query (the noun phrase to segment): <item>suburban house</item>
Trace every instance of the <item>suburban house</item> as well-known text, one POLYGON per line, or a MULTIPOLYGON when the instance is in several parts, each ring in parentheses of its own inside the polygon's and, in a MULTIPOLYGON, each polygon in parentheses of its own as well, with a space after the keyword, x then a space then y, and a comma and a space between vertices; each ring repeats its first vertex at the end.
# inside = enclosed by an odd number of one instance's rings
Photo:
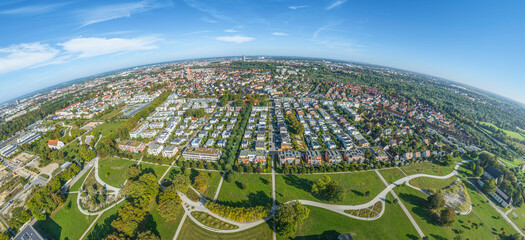
POLYGON ((296 164, 296 165, 300 164, 301 160, 301 155, 299 151, 279 151, 278 154, 278 159, 280 164, 296 164))
POLYGON ((221 156, 222 152, 218 149, 208 148, 196 148, 190 147, 183 152, 182 155, 185 160, 202 160, 211 162, 215 162, 219 160, 221 156))
POLYGON ((321 165, 322 159, 322 155, 320 151, 306 151, 305 153, 304 151, 304 156, 305 160, 308 165, 321 165))
POLYGON ((325 158, 328 163, 333 164, 337 164, 341 163, 342 159, 342 155, 338 152, 340 151, 326 151, 325 154, 325 158))
POLYGON ((371 149, 376 159, 376 160, 380 161, 384 161, 388 160, 388 156, 384 151, 384 150, 378 147, 372 147, 371 149))
POLYGON ((349 163, 353 163, 358 162, 356 163, 361 163, 364 161, 365 157, 363 151, 356 149, 354 150, 347 150, 342 152, 343 158, 343 160, 348 162, 349 163))
POLYGON ((244 163, 242 164, 256 163, 260 163, 264 165, 266 164, 266 155, 265 151, 259 150, 254 150, 256 151, 245 149, 244 149, 240 151, 240 153, 238 159, 239 164, 244 163))
POLYGON ((159 144, 153 143, 153 145, 152 143, 148 149, 148 154, 157 156, 161 153, 164 148, 164 146, 159 144))
POLYGON ((124 151, 128 151, 136 153, 138 153, 142 152, 145 148, 145 144, 141 142, 135 141, 121 141, 118 145, 119 149, 123 150, 124 151))
POLYGON ((174 145, 168 145, 163 149, 162 153, 163 157, 171 158, 172 157, 176 155, 178 151, 178 148, 174 145))
POLYGON ((60 149, 65 146, 64 142, 63 142, 58 139, 54 139, 56 140, 49 140, 48 142, 48 146, 49 148, 57 150, 60 149))

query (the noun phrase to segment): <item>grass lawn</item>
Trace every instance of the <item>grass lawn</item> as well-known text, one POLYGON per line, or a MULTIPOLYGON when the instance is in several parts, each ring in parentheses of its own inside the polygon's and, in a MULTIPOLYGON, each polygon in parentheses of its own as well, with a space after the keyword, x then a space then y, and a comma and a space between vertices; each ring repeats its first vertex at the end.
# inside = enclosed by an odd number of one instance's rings
POLYGON ((521 229, 522 232, 525 232, 525 215, 523 215, 521 211, 517 210, 514 210, 507 215, 514 223, 515 223, 517 227, 521 229), (514 212, 517 216, 518 217, 514 217, 513 214, 514 212))
POLYGON ((407 165, 400 167, 407 175, 420 174, 427 174, 432 175, 443 176, 448 174, 452 172, 454 168, 457 163, 455 162, 449 166, 444 166, 440 165, 430 162, 426 162, 422 163, 407 165))
POLYGON ((80 188, 82 184, 86 178, 89 174, 90 170, 87 170, 85 174, 68 190, 71 191, 78 191, 80 188))
POLYGON ((97 216, 87 216, 82 214, 78 209, 76 202, 77 193, 70 193, 66 199, 65 203, 54 212, 51 216, 44 221, 39 221, 35 224, 35 228, 42 234, 49 239, 79 239, 84 232, 96 217, 97 216))
POLYGON ((223 181, 223 183, 218 197, 217 202, 231 206, 271 206, 272 202, 271 193, 272 188, 270 175, 246 174, 239 174, 238 179, 231 182, 223 181), (243 182, 247 185, 245 190, 243 188, 243 182))
POLYGON ((155 200, 150 203, 150 207, 149 211, 153 219, 154 225, 153 225, 161 239, 172 239, 184 214, 184 210, 183 210, 181 205, 178 205, 176 209, 177 213, 177 216, 175 220, 167 221, 165 221, 157 211, 156 209, 157 205, 155 200))
MULTIPOLYGON (((345 233, 350 233, 356 239, 419 239, 419 236, 398 204, 392 203, 393 197, 390 193, 387 197, 386 209, 383 216, 377 220, 369 221, 364 221, 351 218, 320 208, 307 206, 311 210, 309 216, 298 228, 295 239, 336 239, 337 235, 345 233)), ((278 239, 283 239, 279 235, 278 239)))
POLYGON ((466 183, 467 191, 471 198, 473 205, 472 212, 467 215, 458 215, 453 226, 449 227, 444 227, 437 225, 429 210, 426 207, 426 194, 409 187, 398 187, 394 189, 421 228, 425 235, 430 237, 430 239, 451 239, 458 235, 463 239, 467 238, 474 239, 499 239, 499 234, 502 234, 501 227, 505 229, 507 235, 516 233, 515 231, 491 205, 479 194, 478 194, 470 184, 466 183), (478 225, 478 229, 474 228, 478 225), (462 231, 462 234, 457 234, 462 231))
POLYGON ((190 218, 187 217, 179 234, 178 239, 185 240, 189 239, 196 240, 204 239, 209 240, 248 240, 246 239, 255 240, 267 240, 272 239, 272 226, 273 226, 271 221, 264 223, 252 228, 240 232, 227 234, 221 234, 209 231, 202 228, 195 224, 190 218))
POLYGON ((95 240, 102 239, 107 235, 113 230, 113 227, 111 226, 111 222, 117 218, 117 210, 127 202, 123 200, 123 202, 104 212, 97 221, 93 227, 89 232, 86 237, 86 239, 91 240, 95 240))
POLYGON ((99 176, 103 181, 112 186, 116 187, 120 187, 124 183, 126 179, 125 172, 128 167, 136 164, 137 163, 128 160, 112 157, 108 158, 102 159, 99 160, 99 176))
POLYGON ((107 136, 110 133, 115 132, 118 127, 124 122, 122 121, 116 120, 115 122, 105 123, 98 126, 92 131, 95 132, 100 132, 103 136, 107 136))
POLYGON ((153 172, 157 178, 158 181, 169 167, 157 165, 146 163, 141 162, 140 166, 142 167, 143 171, 150 172, 148 171, 153 171, 153 172))
POLYGON ((396 168, 393 168, 389 169, 385 169, 379 170, 379 171, 383 177, 389 184, 394 182, 406 176, 400 169, 396 168))
POLYGON ((452 176, 452 177, 445 179, 439 179, 427 177, 420 177, 410 180, 410 184, 413 186, 418 188, 431 190, 435 191, 447 187, 453 183, 457 181, 458 178, 456 176, 452 176))
POLYGON ((227 230, 237 229, 239 227, 238 226, 227 223, 220 220, 204 212, 191 212, 192 215, 196 220, 205 225, 216 229, 227 230))
MULTIPOLYGON (((365 203, 371 200, 386 187, 374 171, 368 171, 366 172, 362 172, 335 174, 329 174, 328 176, 333 180, 337 181, 344 189, 345 193, 342 201, 333 204, 360 204, 365 203), (365 195, 366 191, 370 191, 368 196, 365 195)), ((314 182, 324 175, 317 175, 305 174, 303 175, 276 175, 276 199, 279 203, 283 203, 292 200, 300 199, 317 201, 322 202, 328 202, 317 198, 311 194, 311 187, 314 182)))
MULTIPOLYGON (((213 200, 214 197, 218 187, 222 174, 217 172, 205 172, 209 174, 209 183, 207 189, 202 194, 205 198, 213 200)), ((223 188, 226 181, 223 181, 223 188)))
POLYGON ((484 122, 480 122, 480 124, 487 125, 487 126, 491 126, 495 127, 495 128, 503 131, 508 137, 513 138, 520 140, 525 140, 525 133, 521 132, 513 131, 502 129, 493 124, 484 122))

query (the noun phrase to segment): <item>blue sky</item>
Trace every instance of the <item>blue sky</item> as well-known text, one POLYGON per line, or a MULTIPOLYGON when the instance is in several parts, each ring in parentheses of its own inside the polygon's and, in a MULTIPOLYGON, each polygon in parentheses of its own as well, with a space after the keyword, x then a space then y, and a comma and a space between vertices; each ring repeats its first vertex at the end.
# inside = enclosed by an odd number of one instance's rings
POLYGON ((322 57, 363 62, 393 67, 425 73, 476 86, 525 103, 525 80, 522 72, 525 68, 525 1, 400 1, 378 0, 362 1, 342 0, 288 1, 282 0, 262 1, 235 0, 221 1, 181 0, 165 1, 155 0, 133 1, 56 1, 2 0, 0 4, 0 102, 49 86, 76 78, 125 67, 158 62, 191 58, 242 55, 265 55, 322 57))

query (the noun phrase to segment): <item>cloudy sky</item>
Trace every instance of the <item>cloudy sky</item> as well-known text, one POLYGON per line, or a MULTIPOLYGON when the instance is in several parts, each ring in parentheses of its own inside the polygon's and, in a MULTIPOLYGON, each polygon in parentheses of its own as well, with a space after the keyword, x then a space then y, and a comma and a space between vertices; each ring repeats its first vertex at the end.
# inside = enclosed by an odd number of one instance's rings
POLYGON ((0 3, 0 102, 52 85, 77 78, 130 66, 189 58, 243 55, 264 55, 322 57, 363 62, 399 68, 433 75, 479 87, 525 103, 525 81, 522 72, 525 68, 525 1, 380 1, 322 0, 308 1, 290 0, 250 1, 233 0, 221 1, 181 0, 165 1, 155 0, 133 1, 54 1, 4 0, 0 3))

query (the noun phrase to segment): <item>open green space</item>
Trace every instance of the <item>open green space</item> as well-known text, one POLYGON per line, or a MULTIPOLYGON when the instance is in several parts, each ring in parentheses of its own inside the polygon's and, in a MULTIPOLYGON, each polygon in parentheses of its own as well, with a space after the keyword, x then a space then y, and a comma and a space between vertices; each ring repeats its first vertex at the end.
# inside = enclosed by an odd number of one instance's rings
MULTIPOLYGON (((383 216, 376 220, 370 221, 364 221, 355 219, 327 210, 320 208, 308 206, 311 211, 308 218, 299 226, 296 235, 296 239, 306 240, 307 239, 337 239, 338 234, 350 233, 356 239, 419 239, 419 236, 398 204, 393 203, 393 196, 389 193, 387 200, 385 211, 383 216)), ((282 239, 279 235, 278 238, 282 239)))
POLYGON ((430 162, 426 162, 422 163, 418 163, 416 164, 407 165, 400 167, 407 175, 420 174, 427 174, 432 175, 443 176, 448 174, 452 172, 457 162, 455 162, 449 166, 445 166, 437 164, 430 162))
POLYGON ((380 173, 383 177, 389 184, 394 182, 406 176, 400 169, 396 168, 392 168, 388 169, 383 169, 379 170, 380 173))
POLYGON ((35 224, 35 228, 48 239, 79 239, 84 232, 94 220, 97 216, 86 216, 80 212, 76 204, 77 193, 69 193, 64 204, 56 210, 44 221, 39 221, 35 224))
MULTIPOLYGON (((520 140, 525 140, 525 133, 521 132, 518 132, 518 130, 514 131, 512 131, 500 128, 497 126, 493 124, 485 122, 479 122, 480 124, 488 126, 491 126, 499 130, 502 130, 508 137, 520 140)), ((484 128, 485 130, 490 131, 488 130, 484 128)))
POLYGON ((99 132, 104 136, 106 136, 111 133, 114 133, 116 130, 123 122, 122 120, 114 120, 116 121, 112 122, 105 123, 96 127, 93 131, 94 132, 99 132))
POLYGON ((244 240, 248 239, 253 240, 267 240, 272 239, 272 221, 262 223, 257 226, 240 232, 224 234, 212 232, 202 228, 194 223, 190 218, 187 218, 184 223, 177 239, 183 240, 192 239, 198 240, 202 239, 211 240, 244 240))
POLYGON ((217 203, 225 204, 231 206, 271 206, 272 202, 271 193, 272 188, 270 175, 250 174, 239 174, 237 180, 229 182, 225 181, 224 180, 217 200, 217 203))
POLYGON ((406 186, 394 188, 397 193, 420 227, 425 235, 432 239, 452 239, 460 234, 461 239, 469 238, 472 239, 499 239, 502 232, 501 227, 505 230, 506 235, 517 233, 510 225, 487 201, 483 196, 476 192, 472 185, 466 182, 467 191, 471 198, 473 206, 472 211, 466 215, 457 215, 455 223, 451 226, 441 226, 437 224, 435 219, 426 206, 427 195, 415 189, 406 186))
POLYGON ((177 217, 173 220, 167 221, 163 219, 156 209, 157 205, 156 201, 152 201, 150 204, 149 214, 150 213, 153 219, 152 223, 154 222, 156 230, 157 230, 159 235, 161 239, 172 239, 182 218, 184 214, 184 210, 183 210, 181 205, 178 205, 175 211, 177 211, 177 217))
POLYGON ((525 232, 525 215, 519 210, 517 209, 512 211, 507 215, 516 226, 523 232, 525 232), (513 216, 516 215, 516 217, 513 216))
POLYGON ((220 220, 214 217, 207 213, 203 212, 191 212, 192 216, 199 222, 209 227, 216 228, 214 229, 229 230, 236 229, 239 227, 238 226, 227 223, 220 220))
POLYGON ((126 169, 131 166, 136 164, 136 162, 114 157, 108 157, 110 158, 100 159, 99 162, 99 177, 106 183, 112 186, 116 187, 120 187, 124 183, 127 178, 125 173, 126 169))
POLYGON ((91 240, 95 240, 102 239, 112 231, 113 229, 111 225, 111 222, 117 218, 117 212, 120 207, 124 205, 126 201, 123 201, 112 208, 104 212, 99 218, 95 224, 90 230, 87 235, 86 239, 91 240))
POLYGON ((153 171, 153 172, 157 178, 157 180, 159 180, 168 168, 167 166, 164 166, 152 164, 141 162, 141 164, 140 165, 143 170, 143 171, 150 172, 148 171, 153 171))
POLYGON ((427 177, 418 177, 411 180, 410 179, 410 184, 415 187, 422 189, 426 189, 430 190, 435 191, 442 189, 449 186, 455 182, 459 179, 455 176, 453 176, 445 179, 439 179, 427 177))
MULTIPOLYGON (((365 171, 367 172, 362 172, 335 174, 327 174, 331 179, 337 181, 344 189, 345 193, 342 201, 333 204, 360 204, 365 203, 371 200, 386 187, 374 171, 365 171)), ((311 188, 313 183, 323 176, 319 174, 314 175, 308 174, 298 175, 276 175, 276 200, 281 203, 299 199, 326 202, 325 200, 317 198, 311 194, 311 188)))
MULTIPOLYGON (((223 173, 213 172, 205 172, 208 173, 209 179, 208 186, 206 190, 202 194, 205 198, 209 199, 213 199, 217 190, 222 174, 223 173)), ((223 185, 224 187, 224 183, 227 181, 223 181, 223 185)))

